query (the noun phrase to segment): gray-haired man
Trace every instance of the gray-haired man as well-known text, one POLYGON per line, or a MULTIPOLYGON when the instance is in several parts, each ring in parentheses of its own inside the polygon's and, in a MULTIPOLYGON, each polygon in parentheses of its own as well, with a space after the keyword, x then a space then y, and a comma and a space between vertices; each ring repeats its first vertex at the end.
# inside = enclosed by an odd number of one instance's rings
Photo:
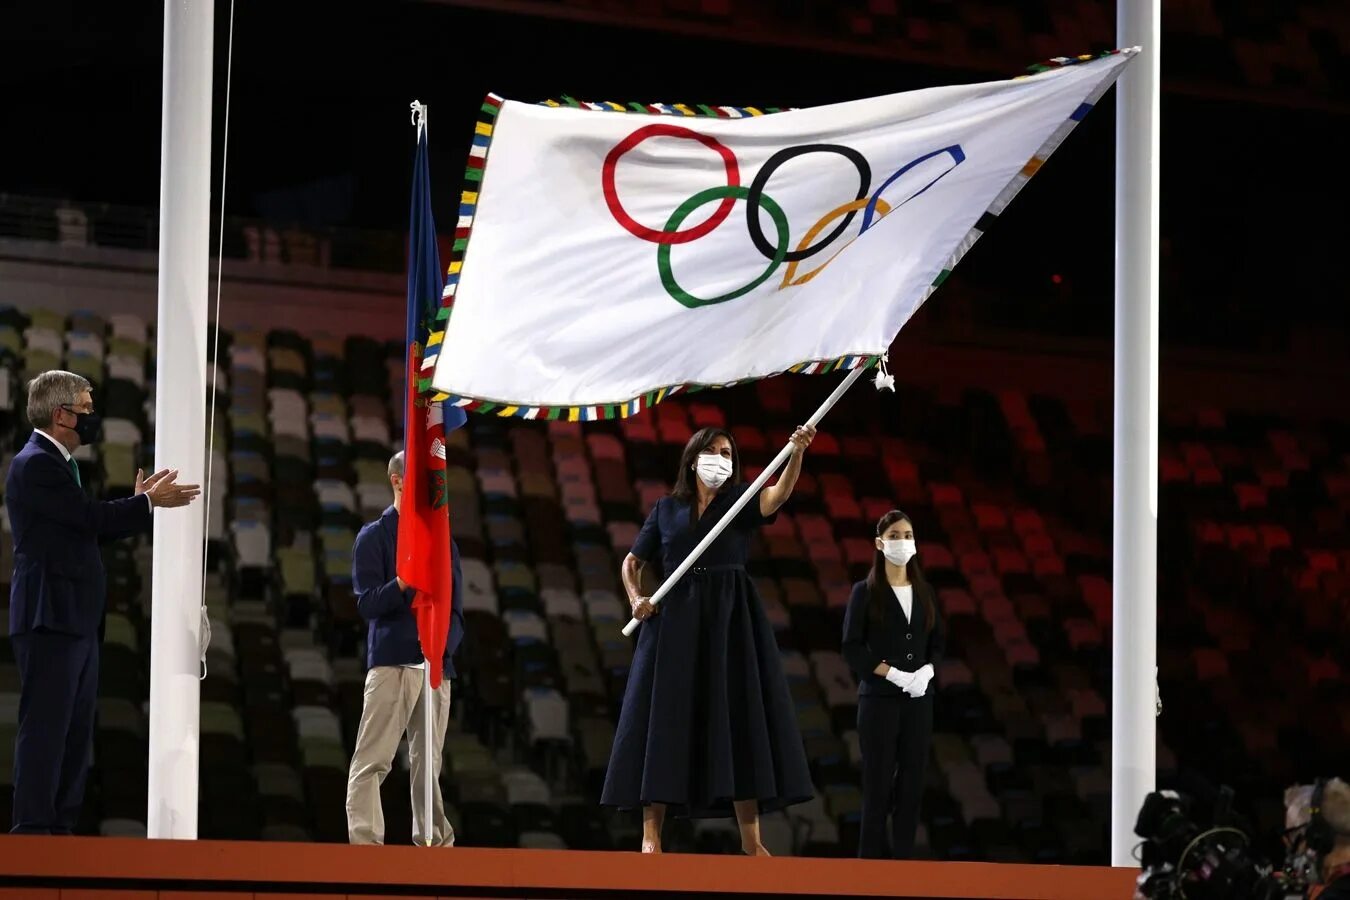
POLYGON ((98 631, 104 615, 106 580, 98 542, 150 530, 153 507, 186 507, 200 492, 198 486, 176 484, 177 471, 164 470, 146 478, 138 471, 134 497, 99 503, 85 493, 73 452, 99 439, 100 421, 93 407, 90 382, 77 374, 56 370, 42 373, 29 383, 27 417, 36 430, 11 464, 5 483, 5 503, 13 533, 15 558, 10 601, 10 633, 21 683, 14 767, 13 832, 67 834, 73 830, 81 808, 92 742, 99 667, 98 631))

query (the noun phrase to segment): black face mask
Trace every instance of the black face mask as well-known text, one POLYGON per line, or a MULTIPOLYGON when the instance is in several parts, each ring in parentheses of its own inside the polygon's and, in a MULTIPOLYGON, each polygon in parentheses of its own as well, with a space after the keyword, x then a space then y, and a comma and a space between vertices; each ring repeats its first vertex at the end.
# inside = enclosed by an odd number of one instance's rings
POLYGON ((102 419, 98 414, 82 412, 63 406, 62 408, 76 416, 77 420, 73 429, 83 445, 90 445, 98 442, 101 436, 101 429, 102 419))

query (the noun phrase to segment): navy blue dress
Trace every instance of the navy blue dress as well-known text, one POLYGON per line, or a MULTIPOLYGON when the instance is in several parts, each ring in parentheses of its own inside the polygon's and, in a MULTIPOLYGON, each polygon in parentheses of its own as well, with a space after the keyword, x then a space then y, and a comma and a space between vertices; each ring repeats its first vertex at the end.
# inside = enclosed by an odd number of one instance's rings
MULTIPOLYGON (((756 499, 752 499, 659 606, 659 613, 641 625, 601 801, 604 805, 629 809, 653 803, 667 803, 669 814, 693 817, 734 816, 733 800, 758 800, 761 813, 811 799, 812 784, 802 741, 773 631, 745 565, 752 531, 765 522, 756 499)), ((699 525, 690 529, 690 504, 663 497, 651 512, 630 552, 645 563, 659 560, 665 573, 673 571, 748 485, 726 489, 710 503, 699 525)))

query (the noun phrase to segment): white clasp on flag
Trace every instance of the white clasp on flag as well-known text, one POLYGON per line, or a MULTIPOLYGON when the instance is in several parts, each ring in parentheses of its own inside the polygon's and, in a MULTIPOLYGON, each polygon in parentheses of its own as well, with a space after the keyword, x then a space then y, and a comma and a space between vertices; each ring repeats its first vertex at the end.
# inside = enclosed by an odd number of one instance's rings
POLYGON ((895 380, 894 376, 890 374, 887 368, 888 354, 883 353, 879 361, 877 374, 874 379, 874 383, 878 391, 889 390, 895 393, 895 380))

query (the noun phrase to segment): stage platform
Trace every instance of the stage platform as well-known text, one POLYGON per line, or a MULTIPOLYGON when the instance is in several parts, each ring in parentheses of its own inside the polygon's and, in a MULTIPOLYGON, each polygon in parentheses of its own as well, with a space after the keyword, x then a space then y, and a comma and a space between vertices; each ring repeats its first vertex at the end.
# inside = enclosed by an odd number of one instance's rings
POLYGON ((635 852, 608 852, 372 847, 320 844, 205 841, 155 841, 113 838, 44 837, 0 835, 0 900, 305 900, 473 898, 724 897, 737 896, 954 898, 1020 900, 1128 900, 1138 870, 978 863, 886 862, 792 858, 763 859, 675 854, 647 857, 635 852))

